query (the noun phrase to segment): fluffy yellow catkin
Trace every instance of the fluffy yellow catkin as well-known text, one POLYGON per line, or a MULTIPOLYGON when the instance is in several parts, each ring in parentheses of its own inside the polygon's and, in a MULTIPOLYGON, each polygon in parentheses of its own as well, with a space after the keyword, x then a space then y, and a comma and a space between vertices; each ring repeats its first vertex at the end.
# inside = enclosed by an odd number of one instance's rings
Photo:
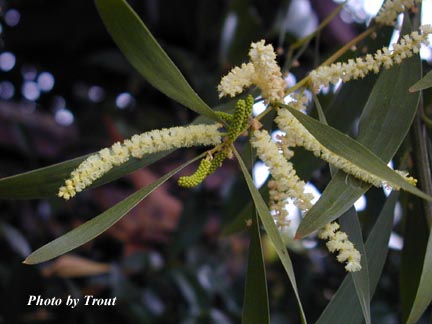
MULTIPOLYGON (((324 160, 347 173, 352 175, 357 178, 378 187, 385 185, 397 190, 401 188, 395 184, 386 183, 380 178, 360 168, 348 160, 336 154, 325 147, 286 109, 282 108, 278 110, 278 114, 275 120, 280 130, 284 131, 290 140, 290 147, 300 146, 312 152, 316 156, 324 160)), ((404 176, 406 181, 412 184, 415 184, 415 179, 408 177, 406 173, 400 173, 401 176, 404 176)), ((299 108, 299 103, 292 103, 299 108)))
POLYGON ((422 44, 428 45, 428 35, 432 33, 432 25, 424 25, 419 27, 420 33, 415 31, 408 35, 404 35, 398 42, 394 44, 392 51, 387 47, 378 50, 374 55, 368 54, 364 57, 359 57, 355 59, 350 59, 345 63, 338 62, 328 66, 322 66, 310 72, 310 76, 314 90, 318 92, 321 86, 327 87, 331 83, 335 84, 341 80, 344 82, 365 77, 370 72, 378 73, 383 66, 386 70, 395 64, 399 64, 405 59, 410 57, 419 52, 422 44))
POLYGON ((420 3, 422 0, 386 0, 382 6, 375 20, 379 24, 393 26, 395 23, 398 15, 403 12, 408 8, 413 7, 416 3, 420 3))
POLYGON ((349 272, 355 272, 361 270, 361 256, 358 250, 354 246, 352 242, 350 242, 346 233, 339 230, 340 226, 335 222, 333 222, 328 224, 319 232, 318 237, 324 240, 329 240, 326 244, 327 248, 332 253, 338 251, 337 261, 341 263, 346 262, 345 269, 349 272))
MULTIPOLYGON (((305 193, 305 184, 297 175, 292 163, 286 160, 280 151, 277 145, 271 138, 267 131, 263 130, 255 130, 250 141, 252 146, 257 150, 257 155, 269 168, 269 170, 274 180, 271 190, 275 190, 275 195, 280 195, 272 200, 280 202, 285 201, 288 198, 292 198, 294 202, 301 210, 306 211, 312 206, 311 200, 313 199, 313 195, 309 193, 305 193)), ((284 205, 276 203, 274 207, 277 215, 284 214, 284 205)))
POLYGON ((222 79, 218 87, 219 97, 228 96, 233 97, 242 92, 246 88, 254 84, 261 90, 262 96, 267 103, 278 102, 282 102, 283 100, 286 83, 282 76, 281 70, 276 61, 276 55, 271 44, 265 46, 265 40, 260 41, 252 44, 249 52, 250 62, 241 64, 241 67, 235 67, 226 75, 222 79))
POLYGON ((149 154, 176 148, 196 146, 202 145, 205 146, 215 145, 221 143, 221 134, 218 129, 222 126, 218 124, 206 125, 193 125, 185 127, 175 127, 167 129, 155 130, 136 135, 122 143, 118 142, 111 146, 111 148, 105 148, 84 160, 71 174, 69 179, 65 180, 65 185, 59 188, 58 196, 68 200, 100 178, 111 169, 115 166, 119 166, 129 160, 131 156, 137 158, 142 158, 145 154, 149 154))

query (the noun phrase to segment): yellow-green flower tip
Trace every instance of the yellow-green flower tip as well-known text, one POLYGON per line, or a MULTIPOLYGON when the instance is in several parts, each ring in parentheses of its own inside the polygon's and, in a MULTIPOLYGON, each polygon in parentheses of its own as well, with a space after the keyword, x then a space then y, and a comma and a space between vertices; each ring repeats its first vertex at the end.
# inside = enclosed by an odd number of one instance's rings
POLYGON ((183 176, 178 179, 178 185, 182 187, 189 188, 195 187, 199 185, 206 177, 208 174, 209 169, 211 165, 210 161, 206 159, 202 159, 195 173, 189 176, 183 176))

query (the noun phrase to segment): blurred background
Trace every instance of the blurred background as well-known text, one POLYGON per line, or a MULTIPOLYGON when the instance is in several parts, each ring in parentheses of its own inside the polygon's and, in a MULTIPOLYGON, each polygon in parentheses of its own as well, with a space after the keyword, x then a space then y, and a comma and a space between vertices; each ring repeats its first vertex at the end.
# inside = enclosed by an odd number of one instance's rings
MULTIPOLYGON (((242 212, 249 202, 248 193, 235 162, 229 161, 196 190, 179 190, 174 179, 154 193, 103 235, 67 255, 37 266, 25 266, 20 263, 32 251, 93 217, 198 153, 193 150, 180 150, 153 165, 107 185, 87 191, 67 203, 57 198, 27 201, 0 201, 0 323, 240 323, 248 246, 242 212), (94 295, 99 298, 117 297, 116 307, 54 307, 26 306, 30 294, 51 297, 94 295)), ((0 0, 0 177, 16 174, 93 152, 131 135, 153 129, 187 124, 197 116, 152 88, 126 61, 107 33, 92 1, 40 0, 0 0)), ((264 38, 277 49, 279 63, 286 66, 289 46, 315 30, 319 23, 337 7, 338 3, 330 0, 137 0, 129 2, 201 97, 212 107, 219 105, 216 88, 221 76, 246 59, 250 42, 264 38)), ((345 271, 314 238, 294 243, 287 233, 287 242, 291 249, 301 296, 309 320, 316 320, 343 279, 345 271)), ((350 2, 292 66, 288 78, 292 83, 301 78, 336 49, 362 31, 379 8, 382 1, 359 1, 350 2)), ((285 273, 270 245, 263 236, 267 267, 272 323, 298 323, 294 296, 285 273)), ((377 323, 398 323, 399 305, 397 285, 401 243, 396 227, 388 260, 372 308, 377 323)), ((305 165, 299 172, 309 183, 310 190, 318 195, 329 178, 328 168, 307 156, 312 166, 305 165)), ((378 214, 386 194, 381 189, 369 192, 356 206, 366 224, 378 214)), ((254 172, 257 183, 263 183, 268 174, 258 162, 254 172)), ((421 50, 426 64, 431 58, 430 48, 421 50)), ((335 91, 329 91, 322 101, 330 104, 335 91)), ((432 11, 429 0, 423 5, 432 11)), ((183 173, 194 172, 192 167, 183 173)))

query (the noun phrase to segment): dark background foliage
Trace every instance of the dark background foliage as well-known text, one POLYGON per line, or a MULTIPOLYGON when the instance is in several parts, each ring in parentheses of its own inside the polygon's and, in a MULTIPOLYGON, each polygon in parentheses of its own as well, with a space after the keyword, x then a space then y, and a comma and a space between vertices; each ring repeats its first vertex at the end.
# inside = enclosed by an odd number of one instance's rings
MULTIPOLYGON (((241 315, 248 243, 247 231, 225 237, 221 234, 248 202, 248 194, 234 163, 228 163, 197 190, 179 190, 174 181, 157 191, 109 231, 71 254, 38 266, 25 266, 20 263, 33 250, 96 215, 140 187, 149 183, 195 153, 190 150, 177 152, 146 170, 141 170, 112 184, 91 190, 66 203, 57 198, 28 201, 0 201, 0 265, 1 323, 239 323, 241 315), (91 295, 100 298, 117 297, 117 306, 105 307, 27 306, 29 295, 40 295, 46 298, 91 295)), ((4 65, 15 61, 13 68, 0 70, 0 177, 8 176, 95 151, 116 141, 150 129, 186 124, 195 118, 194 114, 169 99, 150 86, 128 63, 116 47, 104 27, 92 0, 0 1, 1 27, 0 53, 9 52, 14 58, 3 56, 4 65)), ((283 27, 291 1, 273 0, 236 1, 192 0, 185 1, 163 0, 135 1, 130 3, 195 89, 210 106, 218 105, 216 87, 221 75, 246 58, 250 42, 264 37, 278 49, 280 64, 285 64, 287 49, 297 38, 295 31, 283 27), (238 19, 234 29, 228 22, 234 15, 238 19)), ((292 253, 302 300, 309 319, 316 320, 343 278, 345 270, 320 248, 310 250, 300 247, 292 253)), ((298 323, 295 300, 285 274, 268 242, 264 238, 267 266, 270 302, 273 323, 298 323)), ((318 52, 323 58, 364 28, 361 24, 345 24, 339 18, 322 33, 319 42, 308 49, 292 72, 299 79, 319 61, 318 52)), ((392 250, 374 300, 373 311, 378 323, 396 323, 399 302, 397 292, 399 252, 392 250)), ((384 196, 381 190, 371 190, 367 195, 368 209, 359 215, 366 224, 378 214, 384 196)), ((321 21, 336 6, 332 1, 310 1, 314 15, 321 21)), ((329 178, 328 170, 322 167, 313 173, 312 180, 320 190, 329 178)), ((310 175, 306 165, 304 173, 310 175)), ((322 100, 330 102, 331 96, 322 100)))

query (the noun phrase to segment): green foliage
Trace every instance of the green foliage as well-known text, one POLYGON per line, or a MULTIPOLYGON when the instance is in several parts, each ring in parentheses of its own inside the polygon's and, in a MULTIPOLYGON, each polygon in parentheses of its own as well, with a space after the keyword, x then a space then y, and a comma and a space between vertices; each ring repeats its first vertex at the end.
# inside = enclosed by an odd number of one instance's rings
MULTIPOLYGON (((376 163, 388 162, 393 156, 404 139, 411 125, 417 109, 418 97, 408 93, 408 88, 412 81, 417 78, 413 71, 419 71, 419 62, 415 57, 402 64, 381 73, 371 93, 360 118, 358 141, 382 160, 376 163), (400 112, 395 115, 395 111, 400 112)), ((332 220, 336 219, 352 206, 357 199, 369 189, 370 185, 359 181, 343 172, 339 171, 328 184, 320 199, 307 214, 298 231, 300 236, 305 235, 322 226, 332 220)))
POLYGON ((250 222, 250 233, 251 239, 249 248, 248 269, 247 267, 246 282, 244 296, 245 296, 242 317, 242 323, 261 323, 263 324, 270 323, 269 302, 266 278, 265 265, 262 247, 261 237, 259 227, 259 220, 257 214, 250 222))
MULTIPOLYGON (((388 243, 392 229, 394 208, 398 197, 398 193, 392 193, 387 200, 366 241, 365 247, 368 263, 370 290, 371 296, 373 296, 383 269, 388 250, 388 243)), ((334 324, 353 323, 361 323, 363 319, 361 307, 357 296, 354 291, 355 287, 352 276, 347 275, 337 291, 317 322, 317 324, 334 323, 334 324)))
POLYGON ((72 250, 84 244, 93 239, 111 227, 117 222, 128 212, 151 193, 178 172, 200 157, 197 157, 168 173, 149 186, 143 188, 139 190, 111 208, 64 235, 34 251, 24 262, 27 264, 35 264, 47 261, 72 250))
POLYGON ((423 78, 419 80, 409 88, 409 91, 414 92, 430 88, 431 86, 432 88, 432 71, 429 71, 423 78))
MULTIPOLYGON (((4 199, 37 199, 51 197, 57 194, 59 188, 70 174, 87 156, 83 156, 77 158, 17 175, 4 178, 0 180, 0 197, 4 199)), ((134 171, 147 166, 159 160, 170 153, 172 151, 167 151, 147 155, 141 159, 132 159, 118 167, 111 170, 100 179, 94 182, 90 187, 95 187, 115 180, 134 171)))
POLYGON ((294 271, 292 263, 280 233, 277 228, 263 199, 259 192, 256 188, 252 179, 241 157, 235 149, 233 150, 238 161, 246 181, 259 216, 269 238, 273 244, 280 259, 289 278, 296 297, 299 309, 301 320, 302 323, 306 323, 306 319, 301 302, 298 292, 294 271))
MULTIPOLYGON (((242 317, 242 323, 269 323, 273 301, 288 305, 283 298, 295 298, 298 316, 303 324, 307 323, 304 297, 301 283, 306 285, 311 272, 296 274, 294 269, 297 259, 310 257, 303 245, 297 241, 338 218, 342 228, 361 255, 361 270, 347 275, 318 319, 317 324, 371 323, 375 320, 371 301, 378 286, 386 260, 398 194, 391 192, 372 226, 372 218, 378 214, 376 206, 368 205, 368 219, 355 211, 354 202, 370 189, 371 185, 330 166, 332 175, 320 199, 307 212, 301 221, 294 240, 285 236, 266 202, 268 189, 258 190, 251 175, 253 163, 247 165, 237 149, 242 146, 249 155, 250 143, 244 144, 242 136, 246 130, 254 131, 262 127, 270 132, 274 130, 272 110, 287 109, 323 147, 360 169, 417 196, 400 200, 404 205, 405 242, 401 274, 401 289, 404 323, 416 323, 432 301, 432 233, 430 229, 416 242, 416 230, 430 225, 428 210, 432 196, 427 187, 416 188, 386 165, 391 159, 402 168, 417 163, 410 152, 417 144, 406 140, 414 119, 423 95, 421 91, 431 86, 431 72, 422 78, 419 57, 415 56, 381 73, 376 82, 373 77, 344 86, 339 93, 333 93, 329 104, 314 94, 314 100, 320 121, 290 106, 279 103, 267 106, 264 112, 253 120, 252 113, 254 96, 229 101, 223 106, 213 109, 199 97, 138 16, 125 0, 95 0, 98 11, 108 31, 129 62, 150 84, 170 98, 199 114, 196 121, 222 121, 226 130, 223 143, 196 157, 164 175, 150 185, 142 188, 92 219, 38 249, 25 259, 25 264, 38 264, 52 259, 83 245, 106 231, 150 194, 191 163, 201 159, 195 174, 179 177, 178 184, 183 187, 194 188, 221 167, 223 162, 234 156, 244 178, 239 187, 248 192, 248 202, 233 209, 235 218, 224 230, 226 235, 247 228, 250 240, 242 311, 236 307, 237 303, 225 295, 224 286, 206 284, 218 297, 222 296, 232 313, 242 317), (294 295, 274 289, 266 284, 278 276, 274 259, 279 260, 290 283, 294 295), (348 105, 352 90, 358 91, 362 98, 355 103, 355 111, 339 115, 348 105), (361 111, 358 132, 354 138, 348 135, 361 111), (408 211, 414 202, 419 219, 413 221, 408 211), (364 238, 368 227, 371 228, 364 243, 364 238), (410 270, 414 270, 415 276, 409 278, 410 270), (265 238, 272 244, 266 247, 265 238), (294 253, 288 252, 287 245, 294 253)), ((196 272, 178 265, 176 258, 199 240, 199 236, 204 230, 205 218, 200 216, 204 209, 197 195, 187 207, 169 257, 170 270, 163 274, 145 273, 149 277, 168 282, 177 288, 175 293, 183 296, 190 308, 184 311, 184 322, 215 321, 212 306, 212 294, 204 288, 196 272)), ((54 196, 65 178, 84 160, 85 156, 0 180, 0 199, 29 199, 54 196)), ((239 60, 238 54, 253 35, 260 35, 258 22, 247 8, 247 2, 235 1, 232 10, 241 15, 238 21, 246 26, 236 33, 230 48, 225 50, 225 59, 239 60)), ((159 160, 171 152, 161 152, 132 160, 113 169, 91 186, 95 187, 114 180, 159 160)), ((299 174, 314 174, 311 180, 324 186, 326 176, 318 176, 321 164, 302 151, 296 150, 293 164, 299 174)), ((313 54, 307 51, 309 42, 317 36, 343 6, 342 4, 314 33, 296 42, 290 50, 287 66, 293 63, 291 59, 313 54), (299 47, 300 51, 293 57, 293 51, 299 47)), ((155 318, 149 313, 134 309, 132 302, 126 312, 132 320, 148 321, 155 318)), ((311 83, 308 76, 286 92, 307 88, 311 83)), ((116 291, 126 299, 130 292, 125 284, 116 291)), ((190 259, 199 264, 196 256, 206 253, 194 251, 190 259)), ((347 53, 346 49, 330 57, 336 59, 347 53)), ((235 202, 238 194, 234 186, 230 194, 235 202)), ((412 29, 405 19, 403 34, 412 29)), ((430 138, 426 137, 425 147, 430 151, 430 138)), ((424 159, 430 159, 430 152, 425 152, 424 159)), ((320 287, 312 287, 312 292, 320 291, 320 287)), ((279 38, 283 40, 285 35, 279 33, 279 38)), ((138 297, 141 292, 132 290, 138 297)), ((214 277, 217 272, 209 269, 214 277)))
POLYGON ((108 30, 116 43, 133 66, 143 75, 146 80, 163 93, 187 107, 198 113, 218 121, 217 116, 199 96, 192 89, 176 66, 171 60, 136 14, 124 0, 95 0, 100 14, 108 30))

